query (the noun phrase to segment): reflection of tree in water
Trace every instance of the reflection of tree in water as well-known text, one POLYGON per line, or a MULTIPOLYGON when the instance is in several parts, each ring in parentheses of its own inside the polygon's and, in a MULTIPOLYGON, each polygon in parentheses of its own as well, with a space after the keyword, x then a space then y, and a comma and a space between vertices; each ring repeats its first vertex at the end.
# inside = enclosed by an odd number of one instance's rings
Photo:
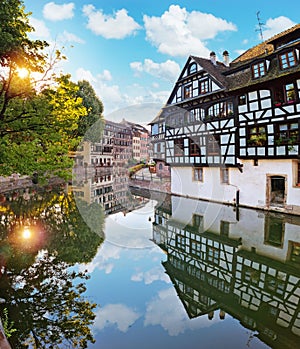
POLYGON ((87 348, 87 341, 94 341, 89 328, 93 321, 95 316, 93 312, 94 305, 84 298, 86 274, 73 271, 70 267, 77 263, 86 263, 92 260, 103 240, 102 232, 104 216, 101 207, 82 203, 81 210, 85 210, 98 220, 99 226, 98 234, 92 231, 83 220, 80 215, 73 196, 62 191, 40 191, 7 194, 6 202, 1 204, 0 209, 1 218, 0 231, 0 295, 4 302, 0 305, 1 313, 7 308, 9 320, 13 322, 16 330, 9 339, 13 348, 27 348, 30 342, 37 348, 43 348, 48 345, 53 348, 63 347, 78 348, 87 348))

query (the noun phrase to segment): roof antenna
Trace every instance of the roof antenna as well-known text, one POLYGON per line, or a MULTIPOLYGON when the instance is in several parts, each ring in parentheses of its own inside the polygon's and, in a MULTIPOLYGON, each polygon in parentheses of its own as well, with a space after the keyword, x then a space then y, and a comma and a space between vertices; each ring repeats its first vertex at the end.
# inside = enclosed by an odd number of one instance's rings
POLYGON ((258 22, 259 29, 255 30, 258 31, 259 31, 262 43, 264 41, 262 29, 262 26, 265 25, 262 21, 261 23, 261 18, 259 16, 260 12, 259 10, 256 14, 258 22))

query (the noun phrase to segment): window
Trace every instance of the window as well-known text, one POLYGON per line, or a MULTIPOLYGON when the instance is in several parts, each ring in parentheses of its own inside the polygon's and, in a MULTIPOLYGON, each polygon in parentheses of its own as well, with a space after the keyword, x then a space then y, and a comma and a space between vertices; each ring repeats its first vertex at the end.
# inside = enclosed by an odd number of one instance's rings
POLYGON ((258 78, 264 76, 266 73, 266 68, 265 61, 264 61, 257 63, 253 65, 252 66, 252 74, 253 78, 258 78))
POLYGON ((249 129, 248 142, 250 146, 265 146, 266 142, 266 130, 265 126, 254 126, 249 129))
POLYGON ((201 121, 201 117, 203 120, 205 113, 204 109, 198 108, 196 108, 186 112, 185 115, 185 119, 186 123, 193 123, 201 121))
POLYGON ((228 238, 229 234, 230 222, 221 220, 220 223, 220 235, 227 236, 228 238))
POLYGON ((202 244, 200 242, 193 239, 191 239, 190 242, 190 252, 192 255, 200 257, 201 255, 201 248, 202 244))
POLYGON ((246 95, 242 95, 238 96, 238 105, 245 105, 247 100, 246 95))
POLYGON ((296 98, 296 92, 294 86, 294 84, 286 84, 288 85, 284 85, 284 89, 285 97, 286 102, 289 103, 294 102, 296 98))
POLYGON ((207 140, 207 155, 218 155, 220 152, 220 136, 218 135, 208 135, 207 140))
POLYGON ((192 86, 191 84, 189 85, 184 86, 184 98, 191 98, 192 96, 192 86))
POLYGON ((200 91, 199 90, 200 94, 204 94, 208 92, 209 92, 209 82, 207 78, 206 80, 204 80, 200 81, 199 87, 200 91))
POLYGON ((260 271, 253 268, 247 266, 243 266, 242 277, 244 281, 250 283, 254 284, 258 284, 260 277, 260 271))
POLYGON ((197 71, 197 67, 196 63, 191 63, 189 66, 188 73, 189 75, 195 73, 197 71))
POLYGON ((185 250, 186 244, 186 240, 184 236, 178 235, 176 237, 176 244, 177 248, 184 250, 185 250))
POLYGON ((285 282, 270 275, 266 275, 265 284, 266 282, 266 288, 270 291, 277 294, 277 296, 283 296, 285 289, 285 282))
POLYGON ((165 125, 162 123, 160 123, 158 127, 159 127, 159 131, 158 129, 159 133, 164 133, 165 131, 165 125))
POLYGON ((182 156, 184 152, 184 139, 180 138, 182 139, 175 139, 174 142, 174 154, 178 156, 182 156))
POLYGON ((229 182, 229 169, 227 168, 222 168, 220 169, 221 179, 221 183, 226 184, 230 183, 229 182))
POLYGON ((275 142, 276 145, 287 145, 291 146, 298 142, 298 136, 299 132, 298 127, 298 122, 294 122, 296 123, 287 123, 276 125, 275 142))
POLYGON ((280 55, 279 56, 280 68, 282 69, 286 69, 296 65, 296 56, 294 51, 288 51, 290 52, 286 52, 280 55))
POLYGON ((204 225, 204 219, 202 215, 197 214, 193 214, 192 221, 193 227, 198 228, 199 231, 203 232, 204 228, 202 227, 204 227, 203 223, 204 225))
POLYGON ((195 140, 190 138, 189 141, 189 156, 199 156, 200 154, 200 148, 196 141, 195 140))
POLYGON ((290 257, 290 261, 293 262, 297 263, 298 266, 300 262, 300 243, 298 242, 290 241, 291 251, 290 257))
POLYGON ((231 102, 222 102, 220 103, 216 103, 212 105, 212 106, 208 108, 208 115, 210 119, 213 118, 220 118, 229 116, 233 115, 233 103, 231 102))
POLYGON ((209 246, 207 246, 207 251, 206 249, 207 257, 207 261, 213 264, 219 264, 220 253, 219 249, 209 246))
POLYGON ((198 168, 193 168, 193 179, 194 181, 198 181, 203 182, 203 168, 197 167, 198 168))

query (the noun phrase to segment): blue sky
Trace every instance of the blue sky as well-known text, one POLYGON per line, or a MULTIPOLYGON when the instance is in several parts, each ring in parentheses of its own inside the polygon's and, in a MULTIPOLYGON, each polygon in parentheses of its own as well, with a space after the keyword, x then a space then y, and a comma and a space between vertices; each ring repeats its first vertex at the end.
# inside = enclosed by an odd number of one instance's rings
POLYGON ((294 25, 299 22, 300 0, 291 0, 287 3, 277 0, 254 0, 250 1, 224 0, 179 0, 175 2, 166 0, 153 1, 145 0, 78 0, 70 1, 24 0, 26 12, 32 12, 30 19, 36 30, 32 37, 45 40, 63 51, 68 58, 60 68, 63 72, 72 74, 72 81, 88 80, 94 88, 98 96, 104 102, 104 117, 112 120, 124 117, 129 120, 142 123, 149 122, 155 117, 156 109, 163 105, 169 96, 181 70, 190 54, 208 58, 211 51, 215 51, 218 59, 222 60, 222 51, 227 50, 232 60, 247 49, 261 42, 258 26, 257 11, 262 23, 262 34, 265 39, 294 25), (131 113, 130 108, 147 104, 155 107, 144 112, 131 113))

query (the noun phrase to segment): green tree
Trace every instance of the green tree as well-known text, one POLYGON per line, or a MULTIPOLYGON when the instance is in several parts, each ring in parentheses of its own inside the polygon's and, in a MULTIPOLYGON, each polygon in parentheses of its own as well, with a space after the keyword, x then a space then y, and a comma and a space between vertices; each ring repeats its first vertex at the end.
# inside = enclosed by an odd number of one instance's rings
POLYGON ((19 0, 5 0, 0 3, 0 123, 0 175, 9 175, 14 172, 26 175, 31 175, 36 172, 43 176, 49 176, 56 175, 71 178, 71 171, 73 163, 69 156, 69 151, 77 146, 80 140, 80 134, 77 130, 80 120, 84 120, 87 115, 87 110, 79 94, 79 86, 72 82, 69 75, 55 76, 52 68, 58 61, 64 58, 60 51, 56 51, 53 58, 45 53, 46 42, 38 40, 30 40, 27 34, 34 30, 29 24, 28 18, 30 14, 26 14, 23 2, 19 0), (22 78, 19 73, 20 68, 28 68, 28 75, 22 78), (32 78, 34 72, 39 73, 39 77, 32 78))
POLYGON ((99 137, 101 136, 103 128, 103 105, 101 101, 97 96, 91 84, 87 81, 83 80, 84 81, 78 81, 78 85, 79 89, 77 95, 82 98, 83 104, 87 110, 87 115, 80 118, 78 124, 78 128, 76 134, 78 136, 84 137, 84 140, 95 142, 99 141, 99 137))
POLYGON ((33 71, 43 71, 43 67, 45 63, 46 56, 43 52, 43 49, 48 46, 47 42, 39 40, 32 40, 28 38, 28 33, 29 33, 35 30, 29 23, 29 17, 31 13, 25 13, 25 8, 22 0, 1 0, 0 5, 0 65, 3 67, 9 67, 11 74, 19 67, 25 67, 33 71))
POLYGON ((27 175, 32 175, 35 171, 42 175, 56 175, 64 177, 70 177, 73 162, 69 157, 69 151, 78 145, 80 140, 78 137, 74 137, 73 133, 77 128, 79 118, 86 115, 86 109, 82 104, 82 99, 77 96, 78 86, 70 81, 70 76, 66 75, 55 79, 56 85, 50 87, 39 93, 33 91, 28 88, 28 92, 25 97, 14 96, 14 98, 8 98, 4 97, 2 105, 4 110, 0 116, 0 138, 0 174, 4 175, 8 175, 14 172, 27 175))

